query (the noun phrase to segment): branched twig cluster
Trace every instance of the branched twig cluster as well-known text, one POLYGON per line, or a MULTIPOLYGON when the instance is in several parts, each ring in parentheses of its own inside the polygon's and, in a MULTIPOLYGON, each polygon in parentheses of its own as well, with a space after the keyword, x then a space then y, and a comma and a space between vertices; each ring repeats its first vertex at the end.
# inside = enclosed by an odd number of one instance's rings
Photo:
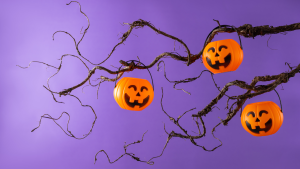
MULTIPOLYGON (((151 165, 154 164, 153 159, 161 156, 169 142, 173 137, 177 137, 190 140, 192 144, 201 148, 206 151, 213 151, 222 145, 222 142, 214 136, 214 131, 220 124, 227 125, 230 120, 235 116, 247 99, 272 91, 280 84, 288 82, 290 78, 295 76, 296 73, 300 73, 300 64, 295 67, 291 67, 287 62, 290 71, 276 75, 256 76, 249 85, 243 81, 236 80, 228 83, 220 90, 213 78, 213 73, 207 70, 203 70, 197 77, 180 80, 172 81, 167 78, 165 68, 165 64, 162 58, 170 57, 176 60, 186 62, 187 66, 188 66, 198 60, 202 54, 204 48, 214 37, 218 33, 224 32, 229 33, 235 32, 244 37, 253 37, 283 33, 300 29, 300 23, 275 27, 266 25, 254 27, 252 25, 248 24, 235 28, 221 27, 219 21, 215 20, 220 27, 212 31, 205 44, 198 54, 192 54, 187 46, 183 41, 156 28, 154 25, 147 21, 141 19, 132 23, 122 23, 125 25, 130 25, 128 31, 123 34, 119 43, 115 45, 110 53, 102 62, 95 64, 90 61, 81 54, 79 50, 79 44, 82 41, 90 26, 89 20, 86 14, 81 10, 81 6, 78 1, 71 1, 68 5, 74 2, 78 3, 80 8, 80 12, 87 18, 88 25, 82 34, 81 39, 77 42, 71 34, 65 31, 56 31, 53 35, 53 41, 55 34, 60 32, 69 35, 73 40, 75 44, 75 47, 79 56, 69 54, 61 55, 59 68, 39 61, 32 61, 33 62, 41 63, 53 68, 57 69, 57 72, 47 79, 47 83, 48 87, 43 86, 52 94, 54 100, 59 103, 64 103, 57 101, 55 94, 62 96, 66 96, 68 95, 74 97, 80 102, 81 106, 90 107, 95 116, 94 121, 89 132, 81 137, 75 137, 69 129, 68 126, 70 120, 70 116, 67 112, 63 112, 58 118, 53 118, 48 114, 44 114, 39 121, 39 126, 32 130, 32 132, 40 127, 42 118, 47 118, 52 120, 69 136, 78 139, 82 139, 86 137, 91 133, 97 118, 97 116, 94 110, 91 106, 82 104, 78 97, 69 94, 74 90, 82 86, 88 81, 93 88, 98 86, 97 93, 97 98, 100 84, 106 81, 114 82, 122 77, 123 73, 135 70, 136 69, 148 69, 152 67, 157 63, 157 70, 159 70, 159 66, 162 62, 164 65, 164 75, 167 81, 174 84, 174 89, 183 91, 189 94, 191 94, 183 89, 176 89, 175 86, 180 83, 186 83, 191 82, 199 78, 203 72, 209 72, 219 93, 204 109, 195 114, 191 114, 193 119, 196 124, 198 131, 197 135, 192 135, 180 125, 179 121, 186 113, 195 109, 194 108, 187 111, 177 118, 172 117, 164 110, 162 102, 163 98, 163 88, 162 91, 161 106, 164 113, 183 133, 177 133, 173 131, 167 132, 164 125, 164 131, 168 135, 166 143, 160 155, 153 157, 147 161, 143 161, 132 153, 127 153, 127 148, 131 145, 143 142, 144 133, 141 140, 128 144, 125 143, 124 148, 125 153, 114 161, 111 161, 107 153, 103 150, 98 151, 94 158, 96 163, 96 156, 102 151, 107 157, 109 162, 113 163, 117 161, 125 155, 130 156, 134 159, 140 162, 144 162, 151 165), (165 52, 159 55, 148 65, 135 64, 134 62, 119 61, 123 68, 115 71, 111 70, 100 65, 109 59, 118 46, 124 43, 131 33, 133 29, 143 28, 145 25, 157 33, 178 42, 183 45, 187 53, 187 56, 182 56, 175 52, 165 52), (50 89, 49 80, 59 72, 62 66, 62 61, 67 56, 71 56, 77 58, 85 65, 88 70, 88 76, 80 83, 69 88, 59 92, 55 92, 50 89), (212 133, 213 137, 220 141, 221 144, 210 150, 207 149, 203 146, 198 145, 195 140, 204 137, 206 133, 206 128, 202 117, 205 116, 215 108, 217 103, 225 95, 227 98, 227 107, 228 111, 226 119, 222 120, 212 129, 212 133), (111 78, 102 76, 95 81, 101 80, 96 84, 91 84, 90 80, 96 70, 102 70, 107 72, 112 75, 118 75, 117 77, 111 78), (230 86, 236 86, 247 90, 245 93, 237 96, 229 96, 225 94, 229 89, 230 86), (69 119, 67 124, 67 128, 65 131, 56 121, 60 119, 64 113, 68 115, 69 119), (256 85, 257 83, 263 81, 274 81, 266 85, 256 85), (85 60, 95 66, 90 70, 84 61, 85 60), (236 101, 229 106, 228 103, 231 100, 236 101), (202 127, 202 133, 200 129, 200 124, 202 127)), ((28 67, 24 67, 18 66, 25 69, 29 67, 31 63, 30 62, 28 67)))
POLYGON ((113 161, 111 161, 108 155, 105 150, 101 150, 97 152, 95 156, 95 160, 94 163, 96 163, 97 159, 98 158, 96 158, 99 153, 102 152, 107 156, 109 163, 111 163, 111 164, 117 161, 124 156, 127 155, 131 157, 137 161, 146 163, 150 165, 153 165, 154 163, 155 162, 151 161, 153 158, 147 161, 140 160, 140 158, 135 156, 136 155, 132 153, 128 153, 127 150, 127 148, 131 145, 135 144, 140 143, 143 141, 144 137, 144 135, 148 132, 146 131, 143 135, 141 140, 139 140, 135 142, 129 143, 131 144, 126 144, 126 141, 124 146, 124 148, 123 146, 125 152, 115 160, 113 161))

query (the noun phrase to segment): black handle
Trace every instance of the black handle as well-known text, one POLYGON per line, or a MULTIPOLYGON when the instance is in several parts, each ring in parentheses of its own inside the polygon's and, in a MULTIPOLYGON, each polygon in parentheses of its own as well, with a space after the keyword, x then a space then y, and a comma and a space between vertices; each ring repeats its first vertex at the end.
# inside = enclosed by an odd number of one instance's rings
POLYGON ((207 40, 210 36, 214 30, 222 27, 232 27, 237 33, 239 38, 240 44, 241 49, 243 50, 240 36, 237 31, 235 27, 230 25, 221 25, 219 26, 218 26, 211 31, 207 37, 205 41, 203 49, 204 49, 205 45, 207 41, 207 40))
MULTIPOLYGON (((138 62, 142 64, 142 65, 146 67, 143 63, 137 60, 128 60, 130 61, 126 61, 126 63, 131 62, 138 62)), ((154 86, 153 79, 151 73, 147 67, 147 69, 150 75, 152 82, 153 90, 154 92, 154 86)), ((117 75, 115 82, 115 88, 116 86, 117 79, 118 75, 118 72, 117 75)), ((120 70, 123 65, 121 65, 118 71, 120 71, 120 70)))

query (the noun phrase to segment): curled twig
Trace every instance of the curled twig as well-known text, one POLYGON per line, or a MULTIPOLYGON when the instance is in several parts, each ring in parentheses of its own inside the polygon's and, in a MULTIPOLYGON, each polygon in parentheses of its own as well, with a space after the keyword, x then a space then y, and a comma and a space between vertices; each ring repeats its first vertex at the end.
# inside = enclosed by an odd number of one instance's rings
POLYGON ((52 67, 56 69, 60 69, 56 67, 45 63, 44 62, 36 61, 31 61, 27 67, 22 67, 18 65, 15 65, 21 68, 25 69, 29 68, 31 63, 34 62, 41 63, 47 65, 48 67, 52 67))
POLYGON ((271 49, 272 50, 276 50, 278 49, 274 49, 270 47, 269 47, 268 43, 272 35, 271 34, 267 41, 267 47, 271 49))
MULTIPOLYGON (((205 45, 212 41, 212 40, 216 34, 224 32, 230 33, 235 32, 244 37, 248 37, 253 38, 259 35, 261 36, 282 33, 286 33, 286 31, 291 31, 300 29, 300 23, 298 23, 282 26, 275 27, 267 25, 254 27, 250 24, 246 24, 236 28, 221 27, 221 26, 218 20, 213 20, 218 23, 219 28, 213 30, 211 34, 198 54, 193 55, 185 43, 181 40, 158 29, 150 22, 140 19, 131 23, 124 23, 124 25, 129 25, 129 30, 120 37, 121 41, 116 45, 115 45, 110 53, 101 63, 97 64, 92 63, 86 58, 82 56, 79 50, 79 46, 90 26, 90 21, 86 14, 82 12, 80 3, 76 1, 72 1, 66 5, 69 5, 73 2, 79 3, 80 13, 87 17, 88 25, 82 34, 83 26, 80 32, 82 35, 80 40, 77 43, 75 38, 71 34, 66 31, 56 31, 53 35, 53 41, 56 33, 64 33, 70 36, 73 40, 79 57, 71 54, 66 54, 61 57, 61 61, 59 67, 52 66, 43 62, 35 61, 30 62, 28 67, 18 67, 25 69, 29 67, 32 62, 41 63, 53 68, 57 69, 57 72, 47 79, 48 88, 44 86, 52 95, 54 100, 59 103, 63 103, 56 100, 54 94, 66 96, 67 95, 74 97, 80 102, 81 106, 91 108, 95 116, 92 126, 88 134, 85 134, 84 137, 78 138, 74 136, 68 127, 70 119, 70 115, 66 112, 63 112, 58 118, 54 118, 47 114, 40 117, 39 126, 33 129, 32 132, 41 126, 41 120, 45 118, 53 120, 68 136, 78 139, 83 139, 91 133, 97 118, 95 111, 91 106, 82 104, 78 97, 69 94, 74 90, 89 81, 89 85, 94 87, 98 86, 97 93, 97 99, 100 84, 105 81, 109 81, 114 82, 122 76, 124 72, 128 72, 137 69, 148 69, 152 67, 158 62, 157 66, 163 62, 164 66, 164 76, 170 83, 174 83, 173 89, 181 90, 189 94, 191 94, 183 89, 176 89, 175 86, 180 83, 186 83, 194 81, 200 77, 203 72, 208 70, 203 70, 198 77, 184 79, 177 81, 171 81, 167 78, 165 70, 165 63, 160 59, 168 57, 180 61, 185 62, 189 65, 200 59, 205 45), (103 63, 109 59, 118 46, 124 43, 131 33, 133 29, 143 28, 145 25, 157 33, 174 40, 174 51, 176 41, 183 45, 187 53, 187 56, 182 56, 175 52, 165 52, 155 57, 153 61, 149 65, 131 64, 121 60, 120 63, 125 67, 116 71, 111 70, 99 65, 103 63), (78 58, 85 65, 88 70, 88 76, 80 83, 74 86, 59 92, 55 92, 50 89, 49 82, 50 78, 54 77, 60 70, 62 66, 62 61, 65 56, 70 56, 78 58), (95 85, 91 84, 90 79, 97 69, 105 71, 112 75, 118 74, 117 78, 111 78, 102 76, 99 78, 100 82, 95 85), (64 113, 68 116, 67 130, 64 130, 56 121, 60 119, 64 113), (97 65, 91 71, 88 67, 80 57, 81 57, 93 65, 97 65)), ((161 106, 162 110, 175 125, 180 128, 183 133, 177 133, 173 131, 167 132, 164 123, 164 130, 168 137, 165 145, 160 155, 154 157, 147 161, 143 161, 132 153, 127 153, 127 149, 130 145, 140 143, 142 142, 146 132, 143 134, 142 139, 123 146, 125 153, 114 161, 110 161, 108 155, 104 150, 100 150, 95 156, 95 163, 97 154, 101 152, 105 153, 110 163, 114 163, 124 156, 127 155, 138 161, 147 163, 151 165, 155 163, 151 160, 162 156, 171 138, 176 137, 190 140, 192 144, 202 148, 206 151, 213 151, 222 145, 222 143, 214 134, 215 129, 221 124, 226 125, 236 114, 238 110, 240 110, 247 99, 260 95, 273 90, 278 86, 289 81, 289 78, 294 77, 296 73, 300 73, 300 64, 296 67, 291 67, 287 62, 290 71, 276 75, 270 76, 268 75, 255 77, 249 85, 243 81, 236 80, 228 83, 220 90, 215 81, 211 72, 211 76, 216 87, 220 93, 202 110, 192 116, 196 124, 198 130, 198 134, 194 136, 189 134, 188 131, 179 124, 179 120, 188 112, 195 109, 194 108, 187 111, 177 118, 172 117, 164 110, 162 102, 163 98, 163 88, 162 91, 161 106), (208 150, 203 146, 198 145, 194 140, 204 137, 206 133, 206 129, 202 117, 211 112, 218 102, 224 95, 228 97, 226 109, 228 109, 229 105, 229 100, 236 100, 229 108, 226 119, 222 120, 212 130, 212 134, 214 138, 220 141, 220 145, 210 150, 208 150), (226 93, 229 89, 230 86, 237 86, 248 91, 238 96, 227 96, 226 93), (265 85, 260 85, 254 86, 260 81, 274 81, 275 82, 265 85), (200 121, 203 128, 203 132, 200 131, 200 121)), ((271 36, 270 36, 267 42, 268 47, 268 42, 271 36)))
MULTIPOLYGON (((93 108, 89 105, 83 105, 79 98, 73 95, 69 94, 67 95, 69 95, 76 98, 79 102, 80 102, 81 106, 86 107, 90 107, 93 112, 95 117, 90 130, 88 133, 83 135, 83 137, 77 137, 73 135, 69 129, 69 126, 70 116, 67 112, 63 112, 60 117, 56 119, 51 117, 49 114, 44 114, 41 118, 39 122, 39 126, 33 129, 32 132, 38 128, 40 127, 42 118, 48 118, 53 120, 61 129, 65 134, 76 139, 83 139, 87 137, 92 131, 96 121, 97 117, 97 116, 93 108), (67 129, 66 131, 55 121, 58 120, 62 117, 63 114, 67 114, 69 118, 68 121, 67 125, 67 129)), ((44 88, 45 88, 52 94, 55 101, 57 102, 53 94, 53 93, 58 94, 59 94, 59 93, 51 91, 51 90, 44 86, 44 88)))
POLYGON ((131 157, 137 161, 149 164, 149 165, 153 165, 154 163, 151 159, 147 161, 140 160, 140 158, 135 156, 136 155, 132 153, 128 153, 127 150, 127 148, 131 145, 141 143, 143 141, 144 137, 144 135, 148 132, 146 131, 143 135, 141 140, 136 141, 129 144, 126 144, 126 141, 124 147, 123 147, 125 152, 115 160, 113 161, 111 161, 108 155, 105 150, 101 150, 97 152, 95 156, 94 163, 95 164, 97 160, 97 155, 101 152, 102 152, 106 155, 108 160, 110 164, 112 164, 119 160, 120 159, 124 156, 127 155, 131 157))

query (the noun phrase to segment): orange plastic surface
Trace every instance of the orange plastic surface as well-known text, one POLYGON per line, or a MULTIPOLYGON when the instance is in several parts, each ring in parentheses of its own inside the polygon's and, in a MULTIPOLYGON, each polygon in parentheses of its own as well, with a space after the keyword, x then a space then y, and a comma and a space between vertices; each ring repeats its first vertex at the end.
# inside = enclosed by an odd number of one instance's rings
POLYGON ((278 105, 271 101, 265 101, 263 102, 258 102, 250 104, 247 105, 242 112, 241 119, 241 123, 244 129, 251 134, 255 136, 266 136, 271 135, 277 132, 281 126, 283 122, 283 114, 280 109, 278 105))
POLYGON ((205 47, 202 55, 202 59, 205 66, 210 71, 215 74, 220 73, 232 71, 234 71, 239 67, 243 60, 243 52, 240 46, 235 40, 231 39, 227 39, 223 40, 211 42, 205 47))
POLYGON ((149 81, 145 79, 134 78, 128 77, 124 77, 119 81, 114 89, 114 97, 119 106, 124 109, 136 111, 140 111, 144 109, 150 105, 154 97, 154 93, 153 88, 149 81))

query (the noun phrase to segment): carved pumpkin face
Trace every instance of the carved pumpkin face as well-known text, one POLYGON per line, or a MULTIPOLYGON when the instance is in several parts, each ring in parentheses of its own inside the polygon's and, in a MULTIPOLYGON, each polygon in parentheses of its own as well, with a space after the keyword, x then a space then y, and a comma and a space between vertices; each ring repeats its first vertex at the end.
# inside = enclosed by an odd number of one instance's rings
POLYGON ((217 73, 221 73, 231 71, 235 71, 239 66, 242 62, 243 58, 243 52, 240 46, 237 42, 232 39, 225 39, 227 40, 222 40, 218 41, 210 42, 204 49, 202 57, 203 62, 206 68, 215 74, 217 73))
POLYGON ((263 101, 265 102, 260 102, 249 104, 245 107, 242 113, 241 118, 241 122, 244 129, 251 134, 255 136, 264 136, 271 135, 277 132, 281 126, 283 121, 283 115, 278 105, 273 102, 269 101, 263 101))
POLYGON ((144 109, 151 104, 152 101, 154 97, 154 92, 152 86, 148 80, 144 79, 134 78, 128 77, 124 77, 119 81, 114 89, 114 97, 116 101, 121 108, 129 110, 140 111, 144 109))

